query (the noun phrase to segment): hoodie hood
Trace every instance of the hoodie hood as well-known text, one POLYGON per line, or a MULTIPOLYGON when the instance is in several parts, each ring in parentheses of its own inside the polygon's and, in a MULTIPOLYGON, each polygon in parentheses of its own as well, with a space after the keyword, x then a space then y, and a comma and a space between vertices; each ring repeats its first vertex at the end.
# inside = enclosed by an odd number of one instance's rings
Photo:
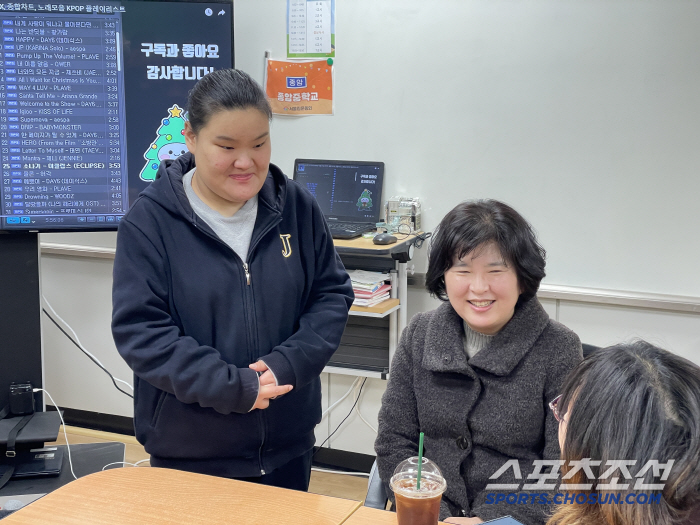
MULTIPOLYGON (((195 157, 189 152, 173 160, 166 160, 162 161, 157 172, 156 179, 140 194, 139 198, 147 198, 153 200, 170 213, 184 218, 191 222, 196 222, 197 218, 189 202, 185 193, 182 180, 184 175, 196 167, 195 157)), ((287 191, 287 178, 277 166, 270 164, 267 178, 258 195, 258 205, 263 206, 276 215, 281 213, 285 203, 287 191)))

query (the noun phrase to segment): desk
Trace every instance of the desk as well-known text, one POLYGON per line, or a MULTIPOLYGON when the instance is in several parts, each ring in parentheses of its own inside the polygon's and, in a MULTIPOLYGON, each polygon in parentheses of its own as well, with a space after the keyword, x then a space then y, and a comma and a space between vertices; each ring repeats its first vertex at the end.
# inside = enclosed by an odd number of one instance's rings
MULTIPOLYGON (((125 444, 117 442, 108 442, 106 443, 78 444, 70 446, 75 474, 79 477, 101 471, 103 467, 110 463, 124 461, 125 444)), ((0 496, 10 496, 26 494, 44 494, 55 490, 74 480, 70 468, 67 450, 65 445, 53 445, 64 450, 61 472, 59 476, 38 477, 12 480, 0 490, 0 496)), ((118 468, 122 465, 116 465, 108 468, 118 468)))
POLYGON ((52 523, 62 525, 117 525, 212 524, 223 523, 241 525, 279 524, 340 525, 360 506, 359 502, 283 489, 239 481, 167 469, 141 467, 109 470, 83 477, 64 486, 10 515, 2 521, 2 525, 35 525, 41 523, 52 523))
MULTIPOLYGON (((359 507, 342 525, 397 525, 397 518, 394 512, 387 511, 366 507, 359 507)), ((442 522, 437 522, 441 525, 449 525, 442 522)))

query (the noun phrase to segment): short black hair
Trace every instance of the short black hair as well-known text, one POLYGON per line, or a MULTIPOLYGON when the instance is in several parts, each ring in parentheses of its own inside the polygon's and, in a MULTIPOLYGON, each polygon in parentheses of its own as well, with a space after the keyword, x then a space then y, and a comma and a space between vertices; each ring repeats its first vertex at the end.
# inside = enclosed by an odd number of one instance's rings
POLYGON ((426 288, 431 294, 444 301, 448 301, 443 274, 453 266, 455 259, 460 259, 466 255, 491 243, 496 245, 508 266, 512 266, 516 274, 521 291, 520 301, 535 297, 541 281, 545 276, 545 261, 546 253, 537 240, 534 230, 522 216, 507 204, 494 200, 475 200, 461 203, 451 210, 441 221, 434 233, 429 252, 429 264, 426 276, 426 288))
POLYGON ((261 86, 246 73, 236 69, 223 69, 214 71, 201 78, 189 92, 187 106, 187 119, 196 135, 208 122, 212 115, 220 111, 254 108, 258 110, 270 120, 272 116, 272 110, 266 95, 261 86))
MULTIPOLYGON (((607 479, 600 480, 600 475, 608 469, 607 460, 636 460, 637 483, 654 484, 660 480, 651 470, 641 471, 649 461, 674 462, 661 490, 663 501, 654 505, 613 505, 599 504, 561 505, 550 524, 611 523, 630 525, 669 525, 681 522, 690 510, 698 504, 700 479, 700 366, 640 339, 594 351, 570 372, 563 385, 557 407, 566 421, 566 434, 561 458, 568 462, 591 458, 602 463, 591 468, 599 483, 610 483, 607 479)), ((570 483, 587 483, 580 471, 572 476, 570 483)), ((637 488, 630 484, 628 490, 621 493, 631 493, 637 488)), ((608 489, 594 488, 599 494, 608 489)))

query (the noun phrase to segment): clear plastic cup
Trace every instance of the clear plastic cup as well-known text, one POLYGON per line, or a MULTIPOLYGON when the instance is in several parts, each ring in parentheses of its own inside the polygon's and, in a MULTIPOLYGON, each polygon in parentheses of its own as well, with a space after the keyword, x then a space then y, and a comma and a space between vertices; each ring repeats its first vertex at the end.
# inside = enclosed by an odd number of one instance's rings
POLYGON ((395 495, 398 525, 436 525, 439 517, 441 497, 447 486, 439 468, 435 463, 424 457, 422 458, 420 491, 417 489, 418 457, 414 456, 403 461, 397 466, 390 480, 390 486, 395 495))

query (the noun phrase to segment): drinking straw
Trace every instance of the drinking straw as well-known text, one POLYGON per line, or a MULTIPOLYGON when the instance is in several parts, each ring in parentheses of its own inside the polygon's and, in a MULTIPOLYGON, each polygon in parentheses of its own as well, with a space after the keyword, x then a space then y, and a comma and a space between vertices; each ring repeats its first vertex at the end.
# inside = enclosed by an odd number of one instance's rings
POLYGON ((416 490, 420 490, 421 473, 422 467, 423 451, 424 437, 424 433, 420 432, 419 442, 418 461, 417 484, 416 490))

